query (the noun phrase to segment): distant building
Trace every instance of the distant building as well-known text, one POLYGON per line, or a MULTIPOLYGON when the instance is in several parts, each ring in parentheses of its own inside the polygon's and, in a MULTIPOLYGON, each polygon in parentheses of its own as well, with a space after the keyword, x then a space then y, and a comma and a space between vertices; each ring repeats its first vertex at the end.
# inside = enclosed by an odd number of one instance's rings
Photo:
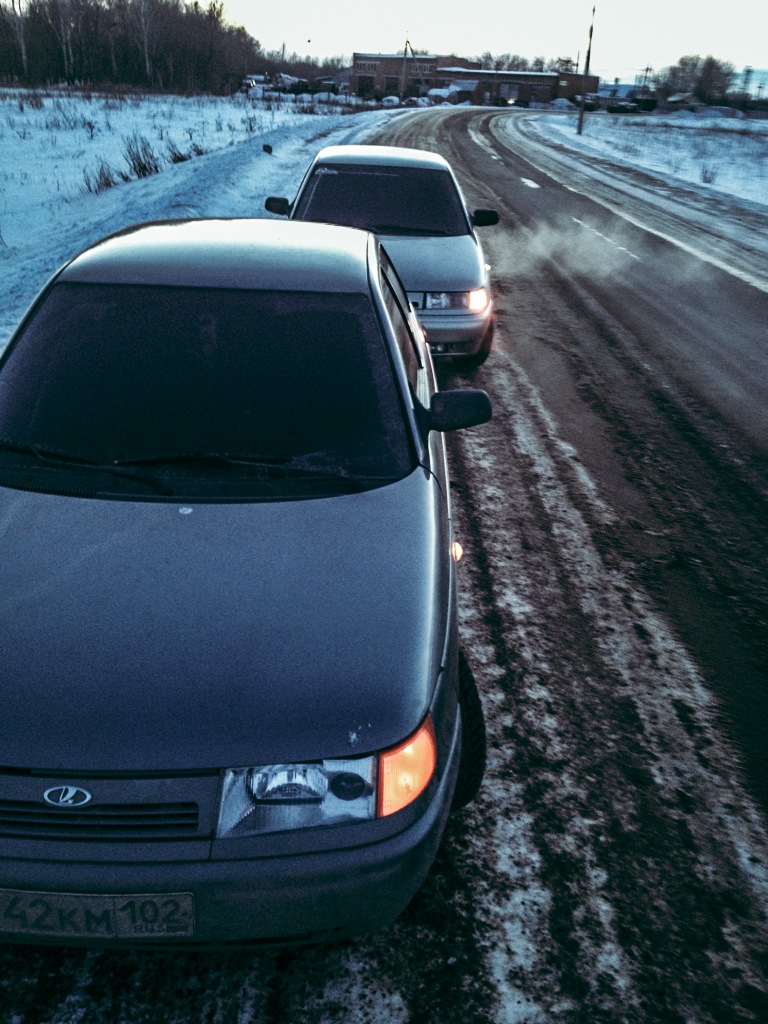
POLYGON ((402 97, 426 95, 429 89, 438 87, 437 74, 438 67, 449 64, 458 66, 463 70, 481 68, 480 63, 453 56, 422 55, 384 54, 354 53, 350 88, 353 93, 366 98, 381 98, 387 94, 402 97))
MULTIPOLYGON (((429 95, 433 98, 455 103, 468 101, 480 105, 513 105, 527 106, 533 103, 548 103, 559 98, 571 99, 583 90, 584 75, 558 72, 495 71, 483 70, 480 63, 455 56, 354 53, 350 90, 363 97, 380 99, 387 95, 398 96, 402 99, 429 95)), ((587 76, 586 93, 597 92, 599 80, 598 76, 587 76)))
POLYGON ((324 91, 345 94, 349 93, 351 90, 350 84, 352 76, 352 68, 348 67, 340 70, 332 75, 319 78, 315 80, 315 85, 324 91))
POLYGON ((653 91, 647 84, 635 84, 621 83, 617 79, 612 83, 600 82, 598 93, 601 107, 609 110, 633 105, 640 110, 653 110, 658 102, 653 91))
MULTIPOLYGON (((474 70, 470 72, 456 67, 439 67, 437 71, 440 86, 467 90, 471 89, 471 94, 466 97, 476 104, 499 106, 516 105, 525 107, 538 104, 548 104, 561 97, 570 100, 580 94, 585 84, 584 75, 571 73, 494 70, 474 70)), ((599 77, 589 75, 586 80, 587 95, 598 90, 599 77)))

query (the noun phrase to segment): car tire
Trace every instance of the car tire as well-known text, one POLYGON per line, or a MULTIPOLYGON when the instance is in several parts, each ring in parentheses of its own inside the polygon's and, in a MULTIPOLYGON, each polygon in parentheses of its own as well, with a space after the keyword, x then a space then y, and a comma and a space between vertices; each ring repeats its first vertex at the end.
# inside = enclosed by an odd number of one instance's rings
POLYGON ((461 363, 468 368, 473 368, 478 367, 484 363, 490 354, 492 346, 494 334, 494 326, 493 321, 489 326, 477 352, 469 356, 461 357, 461 363))
POLYGON ((464 653, 461 649, 459 655, 459 705, 462 729, 462 742, 458 776, 451 806, 452 811, 463 808, 475 799, 482 783, 486 764, 486 734, 483 710, 473 673, 464 653))

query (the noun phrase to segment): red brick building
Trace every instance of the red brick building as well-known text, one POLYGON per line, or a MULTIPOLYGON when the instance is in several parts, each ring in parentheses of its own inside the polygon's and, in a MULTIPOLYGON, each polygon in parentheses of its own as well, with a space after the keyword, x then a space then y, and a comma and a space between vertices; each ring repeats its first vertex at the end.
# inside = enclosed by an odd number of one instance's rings
MULTIPOLYGON (((350 90, 360 96, 379 99, 387 95, 403 98, 427 95, 431 89, 443 89, 452 102, 468 101, 481 105, 527 105, 538 102, 547 103, 559 98, 573 99, 585 88, 584 75, 558 72, 495 71, 482 70, 480 63, 457 56, 354 53, 350 90)), ((586 81, 586 93, 597 93, 600 78, 589 75, 586 81)))
POLYGON ((363 97, 380 98, 388 94, 401 97, 424 95, 432 88, 439 87, 438 68, 447 65, 458 67, 463 71, 481 68, 480 62, 474 62, 455 56, 386 54, 354 53, 350 87, 352 92, 363 97))

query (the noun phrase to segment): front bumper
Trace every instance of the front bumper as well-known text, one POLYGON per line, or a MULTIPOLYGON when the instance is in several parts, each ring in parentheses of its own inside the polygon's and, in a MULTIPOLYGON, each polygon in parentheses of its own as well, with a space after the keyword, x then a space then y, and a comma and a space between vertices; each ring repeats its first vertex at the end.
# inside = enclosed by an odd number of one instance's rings
POLYGON ((381 840, 344 848, 243 859, 117 863, 87 863, 85 849, 81 861, 0 859, 0 941, 94 947, 185 947, 220 945, 279 945, 335 939, 384 926, 404 909, 425 880, 438 849, 450 807, 458 766, 461 729, 457 719, 446 769, 415 806, 401 811, 403 828, 381 840), (113 904, 131 904, 131 896, 155 894, 160 905, 168 894, 191 894, 194 907, 194 929, 187 935, 154 934, 149 921, 145 932, 127 939, 110 928, 109 915, 66 910, 75 895, 120 894, 113 904))
POLYGON ((469 313, 429 312, 422 309, 417 312, 426 333, 431 352, 435 357, 470 356, 477 354, 492 324, 493 314, 492 302, 479 314, 469 313))

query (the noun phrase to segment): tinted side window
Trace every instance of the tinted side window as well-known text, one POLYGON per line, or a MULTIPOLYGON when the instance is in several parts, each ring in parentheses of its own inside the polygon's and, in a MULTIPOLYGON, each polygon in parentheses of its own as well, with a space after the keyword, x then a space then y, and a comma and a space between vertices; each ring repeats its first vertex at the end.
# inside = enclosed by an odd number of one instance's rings
POLYGON ((380 258, 384 273, 393 292, 400 306, 404 316, 407 320, 410 303, 406 292, 392 264, 388 254, 382 247, 380 250, 380 258))
POLYGON ((386 273, 382 273, 384 301, 395 331, 399 348, 403 357, 409 382, 416 392, 420 362, 408 324, 394 291, 392 283, 386 273))

